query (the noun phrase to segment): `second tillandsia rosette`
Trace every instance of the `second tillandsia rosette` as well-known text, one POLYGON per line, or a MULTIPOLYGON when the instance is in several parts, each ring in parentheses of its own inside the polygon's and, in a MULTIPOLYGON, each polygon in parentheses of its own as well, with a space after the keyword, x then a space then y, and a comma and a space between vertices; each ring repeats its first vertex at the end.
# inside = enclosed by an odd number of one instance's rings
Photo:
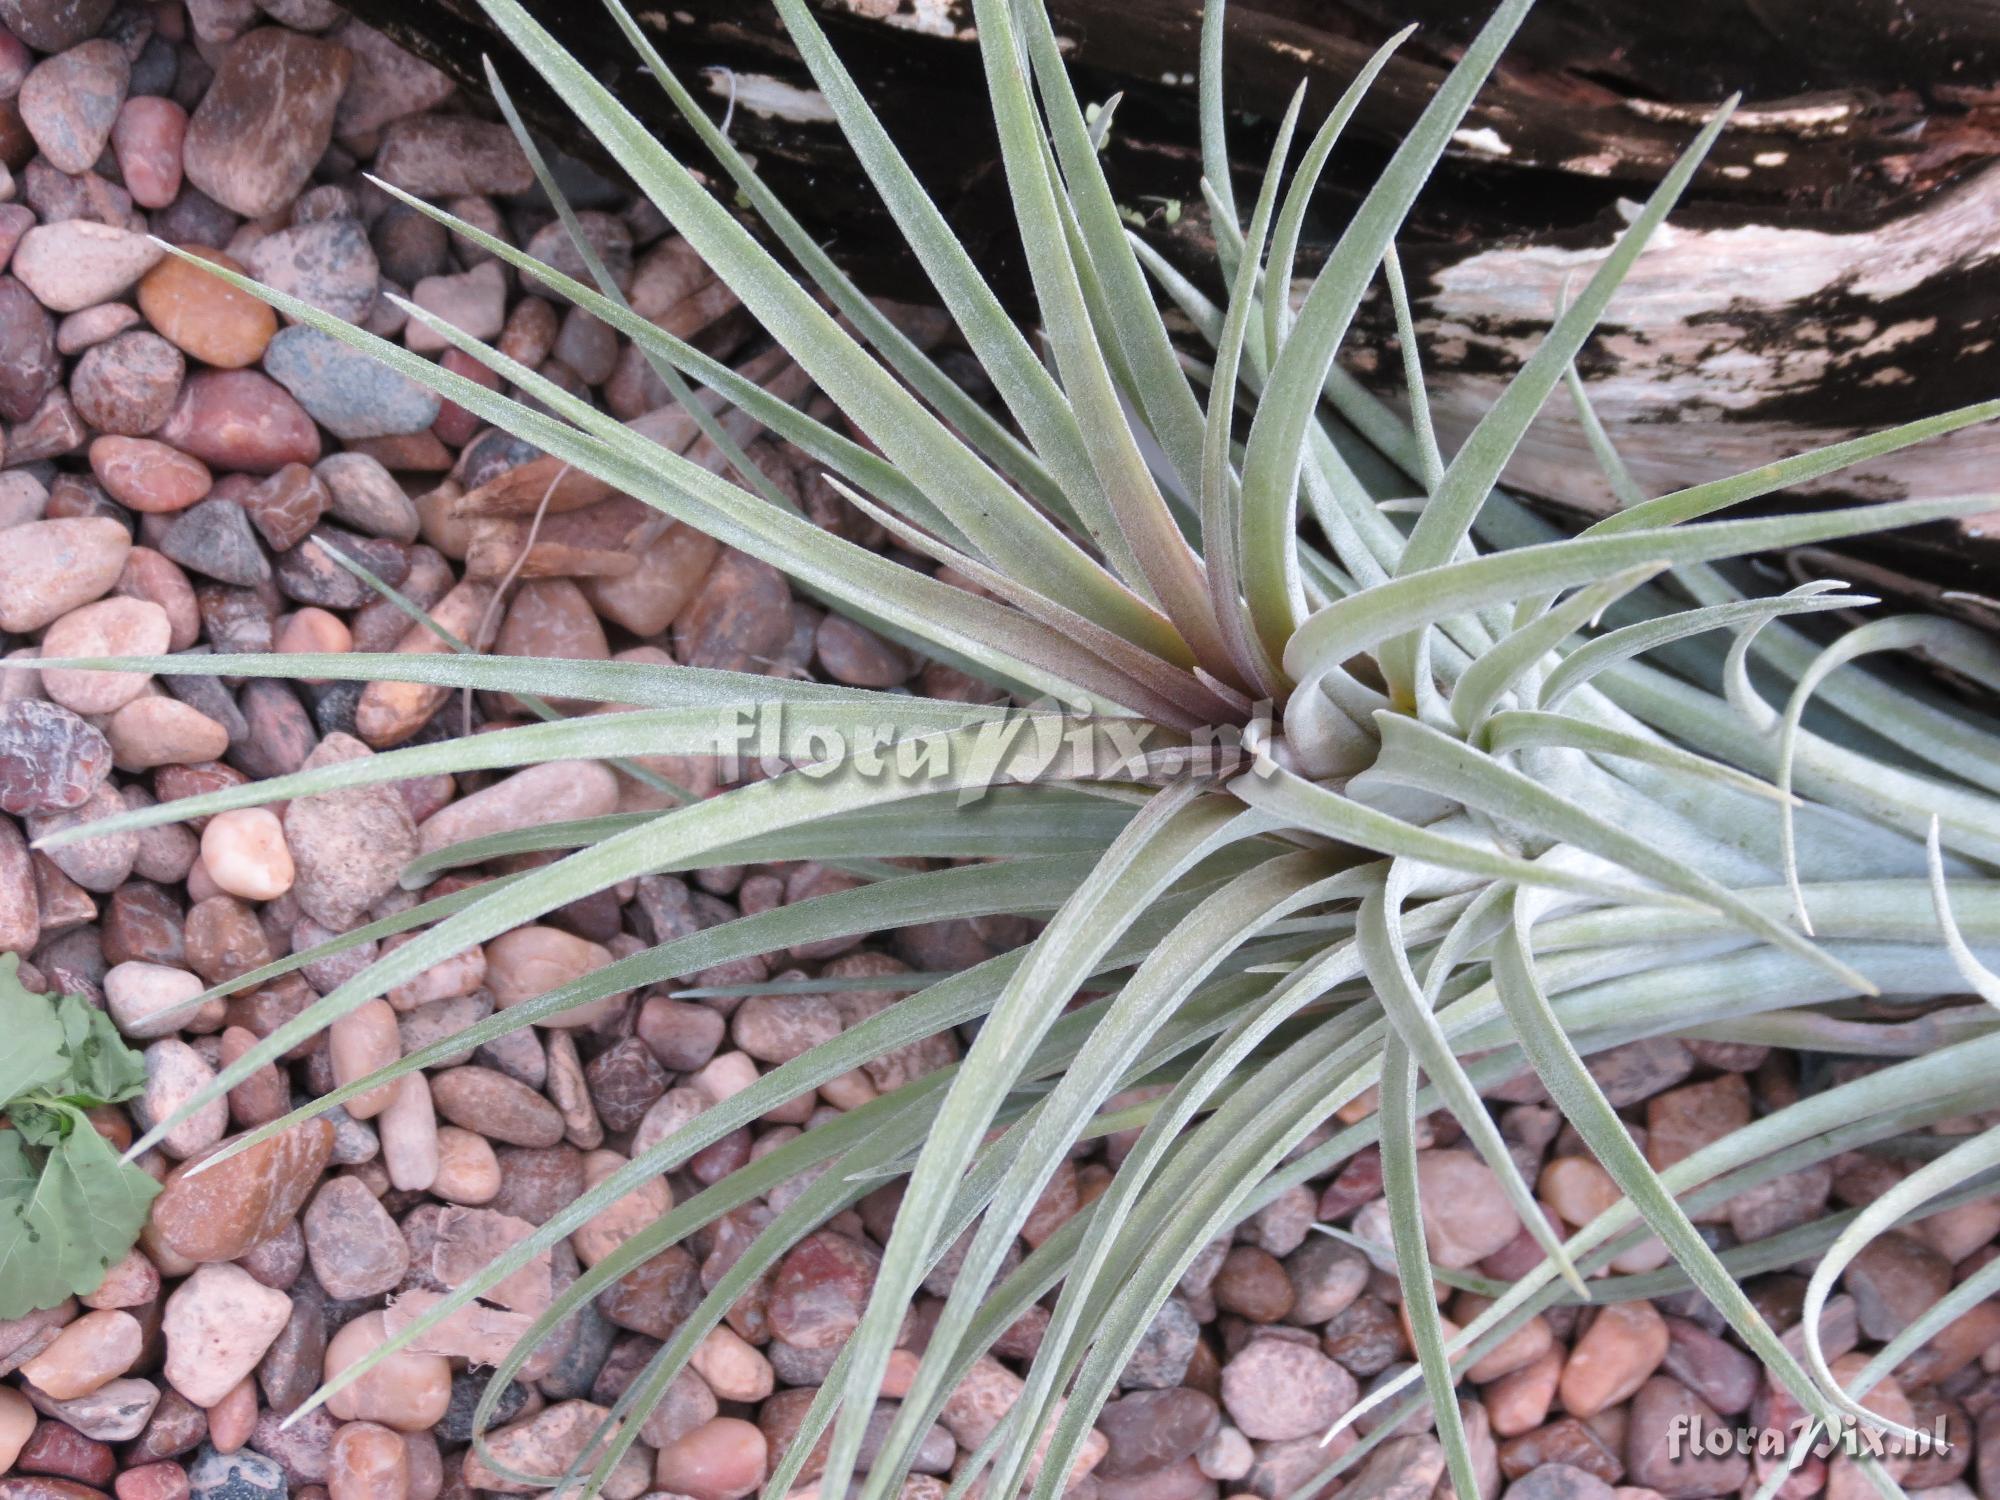
POLYGON ((1994 496, 1953 496, 1736 520, 1735 507, 2000 413, 1990 402, 1658 497, 1637 493, 1607 443, 1598 452, 1622 509, 1566 536, 1493 488, 1543 402, 1584 397, 1572 363, 1729 117, 1725 106, 1572 290, 1539 349, 1449 457, 1435 442, 1393 237, 1526 8, 1510 0, 1486 23, 1301 289, 1294 258, 1318 174, 1398 35, 1338 100, 1291 104, 1254 204, 1234 202, 1223 134, 1221 6, 1207 7, 1201 61, 1204 161, 1226 295, 1217 303, 1129 234, 1096 153, 1109 112, 1084 113, 1039 0, 974 0, 989 97, 1040 314, 1039 344, 1009 317, 861 97, 802 0, 776 0, 806 65, 998 400, 976 402, 811 241, 623 10, 612 12, 783 260, 514 0, 481 0, 490 17, 842 416, 829 426, 630 312, 525 136, 595 290, 424 202, 386 190, 631 337, 734 468, 712 474, 413 305, 406 311, 527 398, 515 400, 276 292, 242 285, 566 464, 785 571, 816 600, 991 686, 1004 701, 981 705, 662 665, 434 655, 151 658, 151 672, 392 680, 634 706, 389 752, 91 823, 92 835, 370 783, 563 759, 757 753, 769 774, 669 810, 532 830, 427 856, 405 883, 523 850, 566 850, 550 864, 441 895, 217 987, 189 1007, 394 931, 415 934, 251 1048, 133 1150, 351 1010, 462 950, 634 876, 746 860, 978 857, 943 869, 874 865, 856 887, 672 939, 512 1007, 236 1139, 240 1151, 360 1093, 562 1011, 744 955, 914 923, 1012 913, 1042 924, 1029 944, 941 978, 724 1098, 633 1158, 315 1394, 293 1421, 635 1190, 775 1108, 890 1052, 960 1028, 970 1048, 673 1204, 564 1288, 492 1377, 476 1428, 544 1336, 622 1275, 783 1184, 779 1207, 605 1416, 563 1476, 519 1476, 480 1441, 484 1464, 518 1482, 604 1481, 701 1341, 792 1245, 891 1180, 903 1196, 866 1308, 765 1489, 783 1496, 829 1428, 819 1494, 895 1495, 931 1422, 1015 1320, 1040 1303, 1047 1331, 955 1491, 1054 1496, 1102 1450, 1091 1423, 1179 1279, 1209 1243, 1279 1196, 1379 1147, 1388 1237, 1417 1363, 1341 1417, 1377 1416, 1366 1437, 1326 1449, 1329 1477, 1364 1461, 1428 1395, 1459 1496, 1479 1488, 1454 1389, 1464 1370, 1549 1306, 1700 1291, 1801 1411, 1834 1425, 1904 1356, 2000 1286, 2000 1260, 1975 1270, 1840 1386, 1819 1343, 1819 1312, 1846 1263, 1886 1228, 1995 1191, 2000 1099, 2000 734, 1992 721, 1887 654, 1917 649, 1979 689, 2000 687, 1995 644, 1941 619, 1852 620, 1870 601, 1825 584, 1775 594, 1747 556, 1992 509, 1994 496), (1593 1053, 1656 1036, 1772 1045, 1870 1063, 1656 1170, 1589 1069, 1593 1053), (1422 1197, 1418 1122, 1448 1111, 1545 1254, 1462 1329, 1441 1319, 1428 1240, 1452 1207, 1422 1197), (1566 1239, 1543 1216, 1485 1101, 1532 1073, 1624 1196, 1566 1239), (1923 1160, 1874 1204, 1717 1249, 1689 1216, 1840 1153, 1874 1148, 1923 1160), (804 452, 903 548, 900 561, 820 529, 758 471, 686 383, 716 393, 804 452), (1017 1234, 1073 1144, 1118 1130, 1137 1133, 1106 1191, 1017 1262, 1017 1234), (1335 361, 1377 277, 1404 333, 1406 413, 1362 391, 1335 361), (882 1380, 919 1287, 948 1252, 959 1264, 899 1409, 856 1472, 882 1380), (1741 1288, 1746 1276, 1815 1259, 1798 1342, 1783 1342, 1741 1288), (1652 1235, 1674 1263, 1639 1275, 1602 1273, 1652 1235), (1208 344, 1176 344, 1162 300, 1208 344))

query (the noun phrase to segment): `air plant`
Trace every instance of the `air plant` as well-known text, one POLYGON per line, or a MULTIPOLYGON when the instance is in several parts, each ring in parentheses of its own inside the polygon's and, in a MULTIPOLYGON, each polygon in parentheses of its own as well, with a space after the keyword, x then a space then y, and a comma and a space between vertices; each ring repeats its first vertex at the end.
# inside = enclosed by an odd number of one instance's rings
MULTIPOLYGON (((541 1338, 620 1275, 785 1182, 784 1205, 630 1387, 566 1477, 600 1484, 705 1333, 799 1238, 893 1179, 904 1195, 867 1309, 766 1490, 781 1496, 830 1424, 821 1494, 894 1495, 930 1422, 973 1363, 1034 1302, 1051 1310, 1019 1400, 953 1486, 1058 1494, 1131 1353, 1198 1252, 1263 1205, 1377 1142, 1417 1367, 1361 1404, 1408 1412, 1429 1393, 1458 1494, 1476 1493, 1454 1375, 1551 1303, 1701 1291, 1803 1410, 1830 1425, 1921 1340, 2000 1285, 2000 1262, 1975 1272, 1840 1390, 1808 1314, 1796 1357, 1740 1288, 1746 1277, 1820 1256, 1812 1303, 1872 1234, 1994 1188, 2000 1132, 1930 1133, 2000 1104, 2000 984, 1983 965, 2000 946, 2000 739, 1992 722, 1899 658, 1853 667, 1860 656, 1917 648, 1978 688, 2000 687, 1994 644, 1938 618, 1847 623, 1869 601, 1826 583, 1775 593, 1750 555, 1991 509, 1978 495, 1727 519, 1745 503, 2000 413, 2000 402, 1962 409, 1657 497, 1638 493, 1583 405, 1620 510, 1568 536, 1494 488, 1533 417, 1575 382, 1573 360, 1728 118, 1722 107, 1553 319, 1543 343, 1448 459, 1435 441, 1393 237, 1528 4, 1504 0, 1397 148, 1298 297, 1293 282, 1303 215, 1344 123, 1403 35, 1380 50, 1295 154, 1307 101, 1294 97, 1247 219, 1231 193, 1220 77, 1222 6, 1207 7, 1201 53, 1203 155, 1225 299, 1215 303, 1128 231, 1095 149, 1109 113, 1080 107, 1039 0, 974 0, 987 87, 1039 312, 1041 348, 1004 310, 798 0, 776 0, 799 52, 1005 413, 966 394, 813 243, 614 0, 619 26, 785 256, 768 248, 516 0, 481 0, 489 16, 867 443, 794 408, 629 311, 543 170, 596 289, 408 195, 395 195, 630 336, 733 462, 736 483, 663 449, 496 350, 407 307, 526 398, 517 401, 271 290, 260 296, 568 464, 785 571, 813 596, 1002 690, 1002 702, 971 704, 670 666, 436 655, 166 657, 124 664, 161 672, 394 680, 637 706, 427 744, 140 810, 45 843, 367 783, 576 758, 714 753, 720 720, 750 702, 778 710, 776 774, 690 804, 487 839, 425 858, 405 883, 523 849, 568 851, 547 865, 436 897, 215 988, 225 995, 387 933, 415 933, 262 1041, 133 1149, 347 1012, 455 953, 635 875, 747 860, 980 856, 950 868, 873 870, 881 879, 665 942, 513 1007, 237 1139, 233 1151, 515 1027, 733 957, 924 921, 1015 912, 1043 922, 1027 945, 942 978, 759 1079, 631 1160, 405 1329, 391 1348, 433 1325, 620 1198, 780 1104, 890 1051, 956 1027, 977 1030, 964 1056, 837 1117, 682 1201, 568 1286, 491 1378, 476 1426, 541 1338), (1779 1045, 1876 1063, 1655 1171, 1588 1070, 1592 1053, 1663 1035, 1779 1045), (1448 1110, 1541 1242, 1546 1258, 1511 1286, 1436 1271, 1417 1181, 1417 1121, 1448 1110), (1782 1174, 1861 1147, 1899 1148, 1928 1162, 1876 1205, 1716 1251, 1688 1216, 1782 1174), (1626 1197, 1566 1241, 1548 1228, 1482 1099, 1530 1068, 1626 1197), (751 463, 684 383, 694 381, 802 450, 903 546, 975 585, 961 588, 815 527, 751 463), (964 1255, 908 1395, 865 1477, 856 1455, 904 1315, 926 1274, 955 1245, 964 1255), (1010 1270, 1017 1232, 1073 1143, 1123 1129, 1138 1135, 1107 1191, 1010 1270), (1402 329, 1408 416, 1361 388, 1335 361, 1378 272, 1402 329), (1437 1317, 1434 1274, 1494 1298, 1463 1330, 1437 1317), (1641 1276, 1599 1274, 1650 1234, 1675 1264, 1641 1276), (885 724, 908 754, 864 764, 855 745, 885 724), (1162 298, 1210 347, 1178 343, 1162 298)), ((1327 1470, 1352 1466, 1395 1429, 1386 1418, 1327 1470)))

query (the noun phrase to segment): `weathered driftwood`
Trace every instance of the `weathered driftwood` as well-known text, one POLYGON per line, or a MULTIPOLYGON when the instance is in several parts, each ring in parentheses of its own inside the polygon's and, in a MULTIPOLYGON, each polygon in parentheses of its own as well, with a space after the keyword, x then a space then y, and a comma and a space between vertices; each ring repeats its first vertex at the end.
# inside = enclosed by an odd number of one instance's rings
MULTIPOLYGON (((1974 0, 1844 0, 1837 8, 1795 0, 1543 0, 1463 126, 1402 241, 1440 427, 1447 441, 1463 434, 1536 341, 1568 285, 1581 285, 1618 231, 1621 207, 1647 193, 1720 98, 1739 89, 1746 99, 1668 230, 1642 260, 1580 362, 1595 406, 1645 487, 1660 491, 2000 392, 2000 8, 1974 0)), ((1235 0, 1229 11, 1227 78, 1242 199, 1261 164, 1271 120, 1303 79, 1310 126, 1384 36, 1411 19, 1421 24, 1361 108, 1327 175, 1305 249, 1322 251, 1486 9, 1465 0, 1235 0)), ((913 270, 766 0, 664 0, 632 6, 681 75, 702 85, 789 202, 867 284, 903 296, 919 290, 913 270)), ((818 10, 847 63, 981 262, 1010 296, 1024 287, 965 0, 828 0, 818 10)), ((1170 255, 1213 285, 1194 126, 1199 0, 1051 0, 1056 23, 1086 98, 1123 94, 1106 160, 1118 193, 1170 255)), ((548 130, 588 152, 470 0, 361 0, 354 8, 470 81, 487 51, 548 130)), ((1878 497, 1979 490, 2000 470, 2000 429, 1975 429, 1845 475, 1824 491, 1878 497)), ((1588 512, 1609 503, 1566 398, 1546 410, 1508 476, 1524 491, 1588 512)), ((600 11, 559 0, 526 0, 622 97, 678 144, 691 140, 600 11)), ((1356 371, 1392 390, 1401 384, 1385 309, 1366 310, 1352 346, 1356 371)), ((1927 539, 1913 552, 1929 575, 1979 589, 1990 547, 1927 539)))

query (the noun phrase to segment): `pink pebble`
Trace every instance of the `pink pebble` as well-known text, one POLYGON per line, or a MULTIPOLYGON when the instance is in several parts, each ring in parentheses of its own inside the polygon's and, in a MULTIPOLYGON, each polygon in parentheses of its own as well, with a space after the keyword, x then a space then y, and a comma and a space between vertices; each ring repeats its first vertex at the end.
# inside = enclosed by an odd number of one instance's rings
POLYGON ((294 462, 312 464, 322 453, 318 429, 303 408, 277 383, 254 369, 202 370, 188 377, 171 414, 156 436, 216 468, 268 473, 294 462))
POLYGON ((127 99, 118 112, 110 140, 125 186, 136 204, 149 209, 163 208, 174 201, 182 185, 182 147, 188 123, 186 111, 170 99, 154 96, 137 96, 127 99))

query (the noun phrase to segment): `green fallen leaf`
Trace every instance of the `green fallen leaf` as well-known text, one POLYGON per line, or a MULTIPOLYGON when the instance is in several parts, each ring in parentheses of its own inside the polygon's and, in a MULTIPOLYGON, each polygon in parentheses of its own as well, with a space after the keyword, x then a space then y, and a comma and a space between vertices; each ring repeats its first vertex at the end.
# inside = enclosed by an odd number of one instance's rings
POLYGON ((66 1032, 56 1010, 45 997, 27 992, 17 979, 18 957, 10 954, 0 959, 0 1031, 7 1039, 7 1045, 0 1052, 0 1101, 10 1101, 28 1092, 58 1081, 67 1073, 66 1032))
POLYGON ((0 1129, 0 1319, 12 1319, 97 1288, 107 1271, 135 1242, 159 1186, 145 1171, 123 1162, 91 1123, 86 1110, 130 1098, 144 1086, 144 1061, 122 1041, 108 1016, 80 995, 43 996, 27 991, 18 979, 18 959, 0 957, 0 1025, 11 1042, 0 1062, 0 1094, 9 1128, 0 1129))

